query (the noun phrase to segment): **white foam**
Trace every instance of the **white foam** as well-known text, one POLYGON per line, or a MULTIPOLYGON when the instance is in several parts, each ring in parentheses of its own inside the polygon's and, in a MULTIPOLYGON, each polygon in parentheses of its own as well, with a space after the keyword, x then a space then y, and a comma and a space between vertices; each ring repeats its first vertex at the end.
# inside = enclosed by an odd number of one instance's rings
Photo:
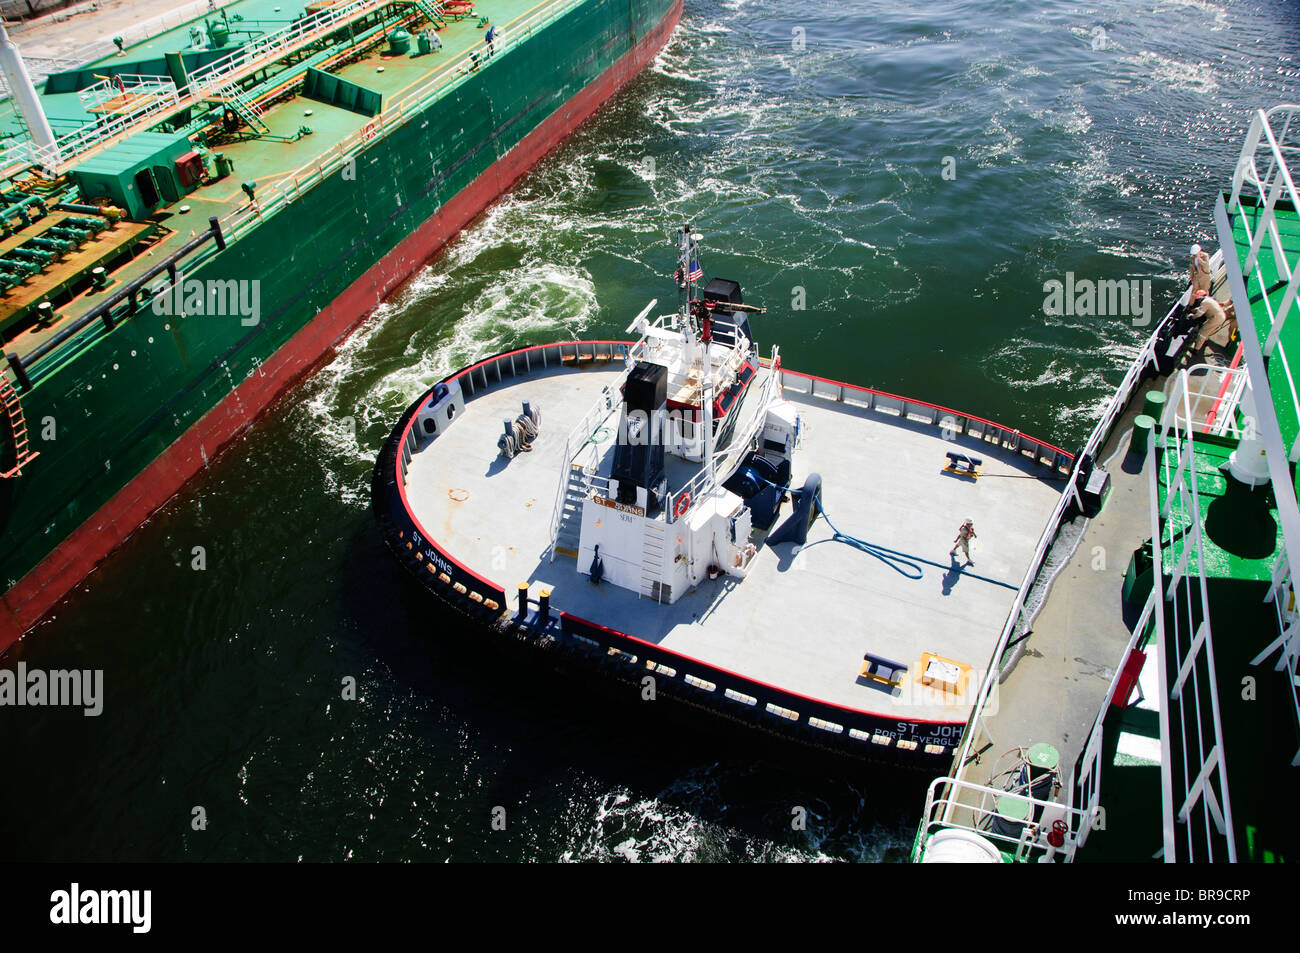
POLYGON ((1204 62, 1192 63, 1182 61, 1144 49, 1136 56, 1125 57, 1124 61, 1136 66, 1142 73, 1148 74, 1155 83, 1170 89, 1184 90, 1207 96, 1214 94, 1219 88, 1212 65, 1204 62))

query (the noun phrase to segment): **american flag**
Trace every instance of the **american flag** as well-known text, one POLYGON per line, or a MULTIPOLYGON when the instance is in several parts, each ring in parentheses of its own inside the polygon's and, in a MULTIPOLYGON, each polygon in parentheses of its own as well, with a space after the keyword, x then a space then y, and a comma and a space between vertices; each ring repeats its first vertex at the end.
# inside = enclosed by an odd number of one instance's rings
POLYGON ((688 278, 691 281, 698 281, 703 279, 703 272, 697 258, 691 264, 688 278))

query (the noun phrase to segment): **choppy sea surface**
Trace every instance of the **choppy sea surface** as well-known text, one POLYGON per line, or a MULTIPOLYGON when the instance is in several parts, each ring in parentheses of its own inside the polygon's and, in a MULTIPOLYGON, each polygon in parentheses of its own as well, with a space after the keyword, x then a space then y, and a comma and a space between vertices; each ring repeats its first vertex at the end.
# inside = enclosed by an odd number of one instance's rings
POLYGON ((6 771, 0 789, 0 857, 63 860, 903 860, 910 848, 928 777, 776 757, 765 744, 592 697, 577 684, 511 666, 478 648, 428 599, 410 589, 385 553, 367 509, 370 467, 394 419, 424 388, 461 364, 505 348, 583 336, 617 336, 652 296, 672 301, 670 229, 685 216, 704 234, 706 274, 734 278, 771 312, 755 322, 761 344, 780 343, 786 367, 951 405, 1070 447, 1085 437, 1147 331, 1130 317, 1046 316, 1043 284, 1055 278, 1151 280, 1153 321, 1166 310, 1193 240, 1212 244, 1211 203, 1229 179, 1252 110, 1295 99, 1300 5, 1274 0, 868 2, 688 0, 681 27, 652 66, 385 304, 339 351, 142 529, 7 659, 39 667, 104 669, 105 712, 0 709, 6 771), (344 678, 356 678, 358 700, 340 698, 344 678), (492 830, 493 808, 505 808, 506 830, 492 830), (791 826, 794 807, 807 810, 806 830, 791 826))

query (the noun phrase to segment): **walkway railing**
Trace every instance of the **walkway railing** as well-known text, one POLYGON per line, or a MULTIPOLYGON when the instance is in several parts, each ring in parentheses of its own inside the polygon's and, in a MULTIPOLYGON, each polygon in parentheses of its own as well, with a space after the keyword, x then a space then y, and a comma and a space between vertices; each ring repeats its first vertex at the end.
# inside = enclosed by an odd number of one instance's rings
POLYGON ((162 115, 219 94, 222 87, 257 70, 269 67, 292 51, 325 39, 346 24, 392 4, 398 0, 352 0, 302 18, 289 26, 256 38, 236 48, 228 55, 194 71, 190 76, 185 96, 162 96, 139 109, 114 117, 110 120, 89 124, 57 140, 55 148, 39 148, 27 140, 0 153, 0 169, 6 173, 24 163, 39 165, 50 173, 56 173, 78 157, 107 144, 116 137, 143 127, 152 116, 161 119, 162 115))
MULTIPOLYGON (((1078 802, 1079 808, 1087 818, 1096 819, 1100 809, 1100 793, 1105 720, 1109 713, 1120 684, 1125 678, 1123 663, 1150 637, 1154 630, 1157 589, 1154 585, 1121 658, 1121 664, 1112 679, 1083 749, 1077 772, 1069 786, 1071 806, 1078 802)), ((1085 844, 1091 825, 1082 830, 1079 840, 1080 848, 1085 844)))
MULTIPOLYGON (((1013 635, 1020 629, 1026 612, 1026 604, 1067 513, 1073 503, 1082 508, 1082 499, 1079 486, 1079 468, 1075 465, 1058 503, 1047 523, 1020 584, 1017 594, 987 668, 991 676, 983 679, 958 755, 953 764, 954 777, 964 770, 977 734, 981 731, 989 734, 983 722, 983 714, 993 687, 999 679, 991 674, 1000 667, 1013 635)), ((1190 288, 1181 295, 1141 348, 1081 451, 1079 457, 1094 458, 1111 433, 1149 368, 1155 366, 1157 342, 1162 328, 1171 320, 1176 310, 1188 301, 1190 288)))
POLYGON ((494 61, 578 4, 582 0, 568 0, 550 5, 502 25, 501 35, 494 43, 496 51, 493 57, 486 59, 480 49, 471 49, 450 60, 442 69, 405 95, 388 104, 367 126, 340 140, 337 145, 292 173, 259 191, 258 200, 227 214, 222 221, 229 235, 235 238, 256 227, 260 220, 297 200, 302 194, 345 167, 370 146, 373 140, 383 137, 413 118, 425 116, 427 107, 446 92, 464 82, 477 70, 490 69, 494 61))
MULTIPOLYGON (((1205 575, 1205 551, 1194 428, 1174 426, 1170 420, 1159 435, 1163 450, 1159 466, 1149 467, 1153 530, 1153 581, 1167 607, 1155 613, 1157 639, 1160 651, 1162 774, 1165 862, 1204 860, 1237 860, 1218 696, 1207 581, 1205 575), (1180 745, 1176 766, 1172 746, 1175 717, 1180 745), (1163 474, 1166 491, 1164 505, 1159 504, 1158 474, 1163 474), (1166 580, 1163 562, 1166 549, 1175 560, 1166 580), (1203 847, 1204 857, 1198 857, 1198 846, 1203 847)), ((1193 420, 1187 387, 1182 388, 1181 420, 1193 420)))
POLYGON ((1300 285, 1300 247, 1288 250, 1284 245, 1277 225, 1276 207, 1279 200, 1289 203, 1293 211, 1300 211, 1300 201, 1288 167, 1287 154, 1300 153, 1300 143, 1290 141, 1291 136, 1300 137, 1299 105, 1281 105, 1267 111, 1259 110, 1251 124, 1234 173, 1232 194, 1228 205, 1230 212, 1241 215, 1241 225, 1251 243, 1241 269, 1256 280, 1270 324, 1263 354, 1270 356, 1277 345, 1280 334, 1295 304, 1300 285), (1287 285, 1283 300, 1275 311, 1268 297, 1269 288, 1260 266, 1259 255, 1265 239, 1269 241, 1279 279, 1287 285), (1244 193, 1254 200, 1252 211, 1262 211, 1252 228, 1251 217, 1241 202, 1244 193), (1280 134, 1275 135, 1272 123, 1275 118, 1283 123, 1280 134))
MULTIPOLYGON (((1284 545, 1275 568, 1272 583, 1265 600, 1273 603, 1277 621, 1278 637, 1251 661, 1252 666, 1263 665, 1275 652, 1279 655, 1274 670, 1286 672, 1289 684, 1292 706, 1300 726, 1300 611, 1297 607, 1296 583, 1288 554, 1284 545)), ((1300 749, 1291 760, 1292 766, 1300 766, 1300 749)))
MULTIPOLYGON (((215 0, 215 7, 206 0, 196 0, 150 19, 124 28, 116 33, 126 50, 145 41, 207 14, 215 14, 218 9, 238 0, 215 0)), ((38 84, 51 74, 74 69, 117 54, 117 46, 110 37, 104 36, 70 53, 55 57, 35 56, 23 56, 33 83, 38 84)), ((58 22, 73 20, 69 10, 53 12, 49 17, 10 27, 10 33, 20 47, 24 44, 23 31, 51 18, 58 22)), ((0 99, 9 96, 8 84, 0 77, 0 99)))
POLYGON ((189 87, 195 99, 213 95, 230 82, 258 69, 270 66, 289 53, 328 36, 346 24, 392 4, 396 0, 350 0, 308 15, 286 27, 255 38, 239 47, 230 54, 194 71, 190 78, 189 87))
MULTIPOLYGON (((263 219, 286 207, 326 178, 342 169, 369 147, 374 138, 388 134, 408 121, 424 114, 424 108, 447 90, 466 80, 474 63, 468 50, 405 96, 391 104, 368 125, 340 141, 337 145, 291 174, 259 190, 257 201, 246 204, 222 217, 221 228, 228 241, 233 241, 258 227, 263 219)), ((550 5, 504 25, 501 37, 495 41, 496 53, 492 59, 480 60, 479 69, 491 68, 490 64, 527 37, 567 12, 582 0, 568 0, 550 5)), ((195 270, 217 252, 207 248, 195 255, 187 267, 195 270)), ((80 338, 68 342, 68 349, 77 349, 87 343, 80 338)), ((0 168, 6 167, 8 153, 0 153, 0 168)), ((130 127, 117 123, 114 135, 130 127)), ((57 356, 61 361, 72 355, 68 353, 57 356)))
MULTIPOLYGON (((1292 248, 1286 248, 1276 214, 1279 202, 1288 203, 1293 213, 1300 211, 1300 201, 1289 169, 1288 158, 1300 154, 1300 106, 1285 104, 1266 111, 1258 110, 1251 124, 1234 172, 1232 192, 1226 208, 1236 218, 1251 245, 1241 265, 1251 303, 1262 302, 1265 325, 1258 330, 1264 334, 1263 354, 1266 359, 1276 357, 1282 367, 1289 394, 1291 406, 1300 410, 1300 399, 1287 352, 1279 339, 1296 306, 1300 283, 1300 243, 1291 234, 1292 248), (1260 254, 1267 241, 1275 272, 1267 276, 1260 254), (1286 291, 1275 309, 1271 297, 1284 286, 1286 291), (1282 124, 1275 134, 1274 123, 1282 124)), ((1300 433, 1290 448, 1289 458, 1293 463, 1300 459, 1300 433)))
POLYGON ((1091 814, 1050 800, 1046 801, 1023 794, 1014 795, 1029 804, 1028 820, 1017 834, 1000 832, 995 823, 998 817, 997 799, 1009 796, 1007 791, 943 776, 932 781, 929 787, 924 811, 910 860, 915 863, 921 860, 930 837, 946 829, 959 829, 978 833, 1014 862, 1071 862, 1090 831, 1091 814), (1053 846, 1048 840, 1049 834, 1059 838, 1060 846, 1053 846))
POLYGON ((181 101, 173 82, 154 78, 149 91, 153 94, 138 103, 134 108, 119 113, 107 114, 98 121, 84 125, 73 132, 57 138, 53 147, 42 147, 28 140, 0 152, 0 169, 6 169, 18 163, 37 165, 54 175, 61 165, 116 136, 129 131, 153 117, 160 119, 177 108, 181 101))
POLYGON ((1228 368, 1204 364, 1199 364, 1188 368, 1171 378, 1166 388, 1167 402, 1174 425, 1200 433, 1218 436, 1241 437, 1243 429, 1238 421, 1236 411, 1249 388, 1249 379, 1245 367, 1228 368), (1185 406, 1190 408, 1191 418, 1184 417, 1183 410, 1185 406))

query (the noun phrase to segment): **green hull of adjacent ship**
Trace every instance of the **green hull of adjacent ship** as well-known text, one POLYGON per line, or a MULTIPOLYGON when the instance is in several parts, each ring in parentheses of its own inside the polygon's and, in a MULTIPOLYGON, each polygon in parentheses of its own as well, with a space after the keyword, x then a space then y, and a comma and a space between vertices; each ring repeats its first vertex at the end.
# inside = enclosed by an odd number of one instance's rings
MULTIPOLYGON (((86 574, 102 554, 122 539, 292 382, 320 361, 365 314, 653 57, 677 22, 681 0, 581 0, 459 82, 423 110, 373 139, 359 156, 249 227, 227 235, 224 251, 210 243, 181 264, 183 281, 235 283, 223 314, 173 314, 175 299, 149 305, 111 330, 96 322, 81 337, 28 369, 31 385, 19 391, 36 458, 16 478, 0 481, 0 575, 6 588, 6 630, 0 632, 0 650, 20 635, 86 574)), ((7 441, 0 470, 13 466, 14 444, 7 441)))

